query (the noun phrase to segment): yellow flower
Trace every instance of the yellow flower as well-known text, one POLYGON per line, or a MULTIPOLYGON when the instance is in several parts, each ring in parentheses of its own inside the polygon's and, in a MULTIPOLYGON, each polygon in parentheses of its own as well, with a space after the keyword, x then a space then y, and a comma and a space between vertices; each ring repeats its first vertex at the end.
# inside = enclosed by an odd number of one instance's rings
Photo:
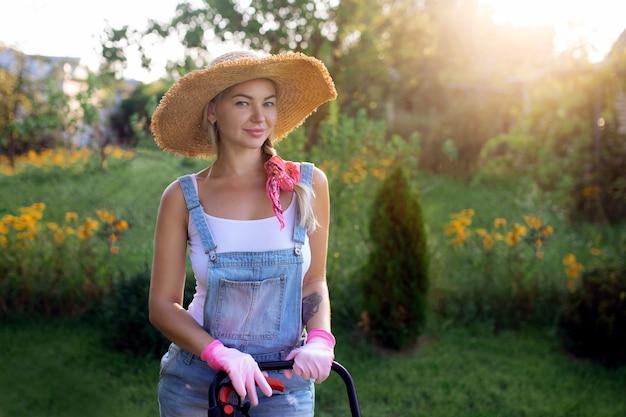
POLYGON ((520 235, 517 234, 511 231, 507 233, 505 237, 505 241, 508 246, 513 246, 517 245, 520 241, 520 235))
POLYGON ((63 243, 65 239, 65 235, 62 229, 59 229, 54 231, 54 237, 55 243, 59 244, 63 243))
POLYGON ((494 225, 496 228, 503 227, 507 224, 507 222, 505 218, 496 218, 494 221, 494 225))
POLYGON ((14 225, 14 224, 17 219, 17 217, 13 215, 9 214, 7 214, 2 217, 1 221, 7 225, 14 225))
POLYGON ((582 264, 576 261, 575 255, 570 253, 564 257, 563 262, 566 266, 567 282, 567 286, 570 291, 574 291, 577 282, 584 268, 582 264))
POLYGON ((65 213, 65 220, 66 222, 70 222, 74 221, 78 219, 78 215, 76 212, 70 211, 65 213))
POLYGON ((9 229, 6 223, 0 221, 0 235, 8 234, 9 233, 9 229))
POLYGON ((518 236, 521 237, 525 236, 527 233, 527 228, 520 224, 516 223, 513 225, 513 229, 512 232, 518 236))
POLYGON ((463 211, 456 213, 451 214, 450 217, 453 219, 450 221, 454 221, 459 223, 460 225, 467 226, 471 225, 472 221, 471 218, 473 215, 472 213, 466 210, 463 210, 463 211))
POLYGON ((96 210, 96 213, 100 220, 106 223, 111 224, 116 220, 116 218, 115 214, 106 210, 100 209, 101 210, 96 210))
POLYGON ((4 235, 0 235, 0 247, 5 248, 7 247, 8 243, 8 239, 4 235))
POLYGON ((483 240, 483 244, 484 248, 488 250, 492 248, 493 247, 494 241, 491 235, 486 235, 483 240))
POLYGON ((59 227, 57 223, 53 222, 49 222, 48 224, 47 222, 47 226, 49 230, 54 232, 55 231, 59 229, 59 227))
POLYGON ((22 215, 18 217, 17 217, 15 221, 13 223, 13 228, 18 231, 32 228, 32 223, 33 225, 34 220, 31 216, 27 215, 22 215))
POLYGON ((504 240, 504 236, 500 233, 494 233, 494 236, 495 240, 504 240))
POLYGON ((127 221, 125 220, 119 220, 115 225, 115 227, 118 232, 122 232, 128 229, 129 226, 127 221))
POLYGON ((374 177, 380 180, 382 180, 385 178, 384 171, 384 170, 378 167, 374 167, 371 172, 374 177))
POLYGON ((97 230, 99 227, 99 222, 96 220, 90 217, 87 217, 84 222, 83 225, 91 232, 97 230))
POLYGON ((543 241, 542 239, 537 239, 536 238, 535 243, 536 248, 538 248, 542 247, 544 242, 543 241))
POLYGON ((548 236, 552 234, 553 234, 554 230, 555 229, 551 226, 547 225, 542 228, 541 231, 544 236, 548 236))
POLYGON ((78 229, 77 235, 80 241, 81 240, 85 240, 91 237, 92 235, 91 231, 85 226, 79 226, 78 229))
POLYGON ((118 236, 114 233, 111 233, 109 236, 109 241, 112 242, 116 242, 118 240, 118 236))
POLYGON ((524 216, 524 218, 527 224, 533 229, 539 229, 542 225, 542 221, 539 217, 532 215, 526 215, 528 216, 524 216))
POLYGON ((488 231, 484 228, 479 228, 476 230, 476 234, 482 237, 485 237, 489 235, 488 231))
POLYGON ((576 281, 579 277, 580 276, 583 269, 583 266, 580 264, 576 264, 575 266, 569 267, 567 268, 566 272, 568 279, 568 283, 571 282, 576 282, 576 281))
POLYGON ((469 208, 461 211, 462 216, 467 217, 473 217, 475 213, 474 209, 469 208))
POLYGON ((462 234, 464 232, 465 228, 464 224, 457 219, 456 219, 449 222, 446 228, 446 235, 462 234))
POLYGON ((600 192, 600 187, 593 185, 591 186, 587 186, 582 189, 581 194, 585 199, 589 199, 593 198, 596 194, 600 192))
POLYGON ((20 220, 22 225, 27 224, 33 224, 37 222, 42 217, 40 213, 27 208, 22 208, 21 210, 20 208, 21 214, 19 217, 20 220))
POLYGON ((567 266, 574 265, 576 262, 576 258, 574 254, 570 253, 563 258, 563 264, 567 266))
POLYGON ((64 230, 65 234, 69 236, 74 235, 76 235, 76 229, 75 229, 71 227, 65 227, 64 230))

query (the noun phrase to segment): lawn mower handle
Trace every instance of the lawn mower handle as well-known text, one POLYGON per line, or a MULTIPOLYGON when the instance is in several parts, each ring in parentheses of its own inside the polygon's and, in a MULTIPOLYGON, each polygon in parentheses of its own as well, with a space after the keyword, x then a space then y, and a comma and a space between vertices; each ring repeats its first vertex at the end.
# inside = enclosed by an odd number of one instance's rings
MULTIPOLYGON (((360 409, 357 397, 356 389, 352 377, 346 368, 336 361, 333 361, 332 368, 343 380, 346 386, 352 417, 361 417, 360 409)), ((210 387, 208 395, 209 403, 209 407, 212 408, 217 405, 217 390, 220 385, 228 376, 226 372, 220 370, 216 375, 210 387)), ((295 361, 292 360, 288 361, 282 361, 260 362, 258 364, 261 371, 280 370, 292 369, 294 362, 295 361)))

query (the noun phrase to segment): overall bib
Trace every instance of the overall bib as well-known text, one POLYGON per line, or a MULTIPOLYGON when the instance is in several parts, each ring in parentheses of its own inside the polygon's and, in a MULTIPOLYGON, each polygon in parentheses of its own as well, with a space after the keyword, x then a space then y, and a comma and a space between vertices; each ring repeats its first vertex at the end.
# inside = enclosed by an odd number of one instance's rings
MULTIPOLYGON (((306 336, 302 323, 302 271, 303 257, 301 251, 306 232, 305 228, 299 224, 297 213, 293 234, 293 248, 256 252, 230 252, 218 253, 191 178, 187 175, 179 178, 184 194, 190 217, 199 232, 204 250, 209 257, 207 291, 203 312, 203 327, 213 338, 217 338, 226 346, 249 354, 258 362, 284 360, 291 350, 303 344, 306 336)), ((158 393, 160 417, 206 417, 208 408, 208 390, 216 372, 197 356, 172 343, 161 359, 158 393)), ((270 376, 281 380, 286 387, 283 393, 274 392, 272 397, 267 397, 257 388, 259 405, 250 409, 250 415, 256 417, 313 417, 315 394, 314 381, 294 375, 289 380, 279 371, 268 371, 270 376)), ((313 163, 300 163, 301 183, 312 186, 313 163)))

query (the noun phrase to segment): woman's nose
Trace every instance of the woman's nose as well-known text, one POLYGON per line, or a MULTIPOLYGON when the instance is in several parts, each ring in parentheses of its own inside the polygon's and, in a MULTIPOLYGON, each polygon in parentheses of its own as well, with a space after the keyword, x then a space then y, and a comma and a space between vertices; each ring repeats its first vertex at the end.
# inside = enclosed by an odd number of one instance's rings
POLYGON ((264 109, 262 105, 254 105, 253 108, 252 115, 252 119, 255 121, 262 121, 264 118, 264 109))

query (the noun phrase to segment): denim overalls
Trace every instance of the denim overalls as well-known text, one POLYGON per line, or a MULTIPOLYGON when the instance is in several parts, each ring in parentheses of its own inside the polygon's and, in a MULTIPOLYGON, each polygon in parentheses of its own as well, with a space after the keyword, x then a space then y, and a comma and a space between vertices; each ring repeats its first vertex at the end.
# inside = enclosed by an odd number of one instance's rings
MULTIPOLYGON (((203 327, 211 336, 220 340, 224 345, 252 355, 257 362, 283 360, 291 350, 304 344, 305 332, 302 325, 302 269, 303 259, 301 248, 304 243, 306 230, 299 223, 297 214, 293 234, 293 248, 256 252, 230 252, 218 253, 190 176, 183 176, 178 179, 182 187, 191 219, 199 232, 204 249, 209 258, 207 292, 203 313, 204 321, 203 327)), ((161 417, 168 416, 203 417, 207 415, 209 386, 216 372, 197 356, 172 343, 161 360, 158 399, 161 417)), ((282 381, 286 388, 282 394, 274 390, 272 397, 267 397, 257 388, 259 406, 250 408, 250 415, 254 417, 308 417, 313 416, 315 393, 314 382, 293 374, 289 380, 279 371, 268 371, 269 375, 282 381)), ((301 183, 312 187, 313 163, 300 163, 301 183)))

